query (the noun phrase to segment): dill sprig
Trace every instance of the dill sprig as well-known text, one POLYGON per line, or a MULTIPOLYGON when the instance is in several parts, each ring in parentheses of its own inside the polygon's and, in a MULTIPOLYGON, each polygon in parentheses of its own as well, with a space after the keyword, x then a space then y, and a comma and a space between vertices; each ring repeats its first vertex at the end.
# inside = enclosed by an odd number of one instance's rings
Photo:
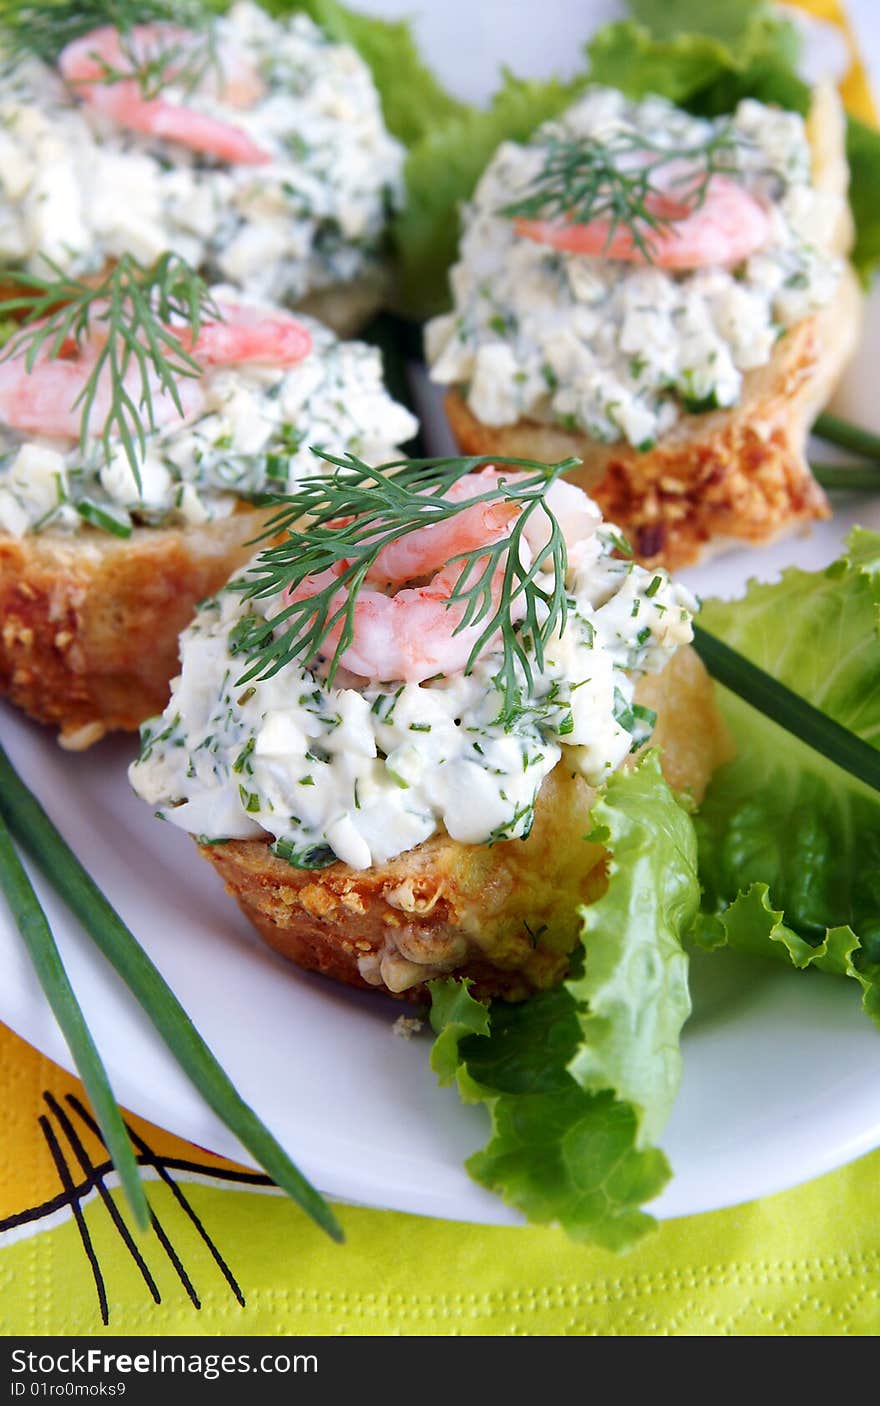
POLYGON ((634 244, 649 262, 657 239, 703 204, 713 175, 732 170, 731 152, 737 143, 731 123, 722 123, 703 141, 692 145, 662 146, 640 133, 622 130, 605 143, 566 136, 552 136, 546 141, 544 164, 524 196, 500 209, 499 213, 509 217, 562 220, 575 224, 587 224, 604 219, 609 223, 606 248, 621 225, 630 232, 634 244), (670 200, 680 202, 680 211, 669 212, 670 200), (666 171, 666 184, 657 184, 658 175, 666 171), (667 169, 675 163, 683 167, 677 174, 667 169))
POLYGON ((485 456, 399 460, 373 468, 353 456, 319 455, 336 471, 305 480, 290 496, 275 500, 280 506, 257 541, 284 538, 264 550, 244 576, 230 585, 249 599, 273 597, 296 589, 310 578, 333 569, 333 579, 304 600, 290 602, 270 618, 250 617, 237 645, 251 660, 239 683, 271 677, 293 660, 306 665, 326 651, 330 634, 342 628, 327 664, 327 681, 331 685, 343 654, 353 640, 357 597, 383 548, 424 527, 452 520, 476 504, 510 501, 521 507, 507 534, 497 541, 454 555, 449 562, 461 562, 461 570, 447 605, 464 607, 453 633, 481 625, 464 670, 469 673, 480 653, 497 634, 502 657, 497 681, 503 700, 500 722, 514 715, 523 679, 532 686, 532 663, 543 670, 545 645, 564 627, 567 611, 566 580, 567 558, 564 535, 545 497, 550 484, 579 461, 571 458, 552 465, 516 458, 492 458, 493 467, 518 471, 511 480, 500 478, 479 495, 455 503, 446 496, 458 481, 486 464, 485 456), (525 548, 524 530, 536 517, 542 518, 547 538, 533 557, 525 548), (551 585, 538 580, 547 572, 551 585))
POLYGON ((53 65, 66 45, 100 27, 113 26, 125 37, 137 24, 170 23, 192 29, 204 27, 212 17, 200 0, 45 0, 41 3, 11 0, 2 7, 0 18, 0 40, 13 57, 33 56, 53 65))
POLYGON ((22 323, 0 352, 0 361, 23 354, 30 373, 39 358, 55 359, 89 343, 94 347, 82 389, 71 408, 80 408, 80 451, 85 455, 89 438, 100 438, 107 462, 121 445, 141 491, 139 458, 145 453, 147 433, 156 431, 155 396, 167 394, 182 417, 184 413, 177 380, 181 377, 198 377, 203 369, 179 339, 183 331, 194 345, 204 318, 223 319, 202 278, 178 254, 166 253, 148 267, 127 253, 98 280, 88 281, 68 275, 45 255, 53 278, 9 270, 4 277, 21 291, 0 302, 0 320, 11 316, 22 323), (108 409, 100 428, 91 423, 100 391, 108 397, 108 409))
MULTIPOLYGON (((132 38, 122 33, 120 41, 120 51, 125 62, 123 66, 117 66, 105 59, 96 51, 93 56, 100 69, 100 84, 111 85, 132 81, 137 83, 141 98, 145 101, 157 99, 170 81, 187 93, 193 92, 212 66, 219 72, 219 58, 213 33, 207 31, 197 37, 196 43, 173 41, 166 44, 136 45, 132 38)), ((79 85, 74 81, 68 80, 69 86, 75 91, 79 85)))

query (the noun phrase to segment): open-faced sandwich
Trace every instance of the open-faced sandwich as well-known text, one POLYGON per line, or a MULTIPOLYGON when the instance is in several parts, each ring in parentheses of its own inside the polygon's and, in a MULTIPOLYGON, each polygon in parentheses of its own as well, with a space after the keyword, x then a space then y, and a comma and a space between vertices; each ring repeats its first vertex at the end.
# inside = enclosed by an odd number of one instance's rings
POLYGON ((560 982, 580 932, 579 908, 606 887, 606 852, 589 816, 597 791, 655 732, 668 781, 698 799, 725 747, 708 677, 690 649, 692 599, 662 572, 640 568, 585 494, 559 478, 560 470, 520 461, 480 468, 476 460, 444 460, 372 468, 341 461, 335 473, 303 483, 270 527, 276 539, 229 588, 203 604, 181 641, 181 671, 164 714, 143 725, 141 753, 130 774, 136 791, 169 822, 191 833, 267 941, 295 962, 353 984, 419 999, 429 979, 454 972, 474 978, 479 994, 518 998, 560 982))
MULTIPOLYGON (((680 1080, 679 1034, 690 1010, 687 945, 728 946, 848 975, 879 1017, 877 636, 880 542, 856 531, 843 559, 819 575, 793 571, 731 603, 709 601, 695 630, 692 599, 665 570, 731 537, 757 542, 826 510, 802 456, 806 428, 846 358, 858 321, 839 105, 822 91, 808 120, 757 101, 735 53, 707 102, 706 49, 683 39, 672 97, 725 118, 695 117, 664 100, 602 86, 505 83, 496 103, 431 129, 407 169, 410 194, 475 132, 483 134, 451 181, 472 178, 504 135, 517 139, 498 149, 468 210, 451 314, 433 323, 428 344, 467 458, 384 461, 415 423, 384 391, 377 354, 248 292, 207 288, 176 252, 140 262, 124 243, 51 281, 20 251, 11 313, 24 316, 0 361, 0 686, 76 746, 146 715, 132 786, 164 821, 189 833, 265 941, 294 963, 360 989, 430 1005, 434 1071, 491 1114, 491 1140, 466 1163, 471 1174, 537 1223, 557 1223, 578 1240, 625 1248, 651 1226, 643 1209, 670 1176, 658 1139, 680 1080), (718 696, 691 642, 725 687, 718 696)), ((93 146, 157 161, 170 178, 240 164, 273 178, 251 47, 226 43, 243 16, 270 42, 298 26, 237 5, 227 20, 171 29, 163 0, 145 0, 135 28, 65 36, 47 115, 74 114, 93 146)), ((0 816, 29 844, 216 1110, 218 1078, 181 1008, 63 844, 46 846, 49 824, 0 752, 0 816)), ((322 1225, 339 1231, 320 1199, 235 1106, 229 1126, 322 1225)), ((806 88, 781 61, 761 95, 806 108, 806 88)), ((648 52, 647 29, 613 25, 605 53, 648 52)), ((186 250, 213 273, 223 271, 224 246, 186 250)), ((286 266, 268 260, 259 274, 279 297, 300 296, 275 282, 286 266)), ((411 200, 411 234, 429 207, 411 200)), ((422 1011, 394 1023, 411 1033, 422 1011)))
POLYGON ((640 560, 676 566, 696 561, 705 549, 734 540, 760 543, 828 511, 804 457, 807 431, 854 347, 859 325, 860 294, 845 257, 851 238, 842 110, 832 89, 818 89, 808 118, 747 98, 724 118, 697 118, 658 96, 632 102, 613 88, 594 86, 557 119, 540 127, 526 145, 505 141, 492 159, 464 212, 459 260, 451 272, 452 310, 428 324, 427 349, 433 380, 453 387, 447 398, 448 415, 462 452, 555 459, 574 453, 581 462, 572 476, 627 533, 640 560))
POLYGON ((85 747, 112 729, 133 729, 164 705, 177 664, 177 639, 200 599, 214 592, 253 554, 252 542, 266 516, 259 499, 289 489, 324 466, 309 446, 381 461, 415 433, 414 418, 384 389, 380 351, 361 342, 341 342, 321 323, 249 300, 226 288, 212 294, 172 255, 147 270, 123 258, 97 290, 77 282, 32 289, 30 311, 56 306, 50 314, 26 322, 0 355, 0 690, 33 716, 59 726, 64 746, 85 747))
POLYGON ((220 14, 198 3, 168 4, 145 0, 142 6, 107 7, 108 24, 98 26, 65 7, 64 22, 56 23, 52 5, 13 8, 8 25, 0 18, 0 267, 46 273, 46 259, 69 274, 88 277, 128 253, 148 264, 170 248, 214 281, 231 282, 255 297, 303 306, 344 333, 354 330, 377 304, 383 291, 385 234, 389 212, 400 198, 403 149, 385 129, 378 93, 367 65, 350 45, 335 43, 302 12, 276 18, 247 0, 220 14))

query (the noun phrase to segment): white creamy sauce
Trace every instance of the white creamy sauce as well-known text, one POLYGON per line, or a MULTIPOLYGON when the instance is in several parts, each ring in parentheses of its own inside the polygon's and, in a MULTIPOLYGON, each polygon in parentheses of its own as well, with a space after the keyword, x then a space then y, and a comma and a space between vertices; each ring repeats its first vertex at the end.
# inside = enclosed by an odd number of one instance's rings
POLYGON ((212 25, 217 47, 257 73, 264 91, 250 107, 233 106, 213 96, 211 64, 193 88, 171 82, 163 87, 164 99, 238 126, 271 158, 261 165, 225 164, 176 144, 126 131, 77 100, 55 72, 34 59, 4 72, 0 58, 0 265, 20 265, 45 274, 44 254, 73 273, 89 272, 127 251, 148 263, 170 248, 217 280, 227 280, 264 299, 292 302, 316 288, 349 280, 370 269, 380 249, 389 207, 400 200, 403 150, 385 129, 378 95, 367 65, 350 46, 332 43, 303 13, 277 20, 248 0, 242 0, 212 25))
POLYGON ((527 835, 541 782, 559 762, 597 785, 650 733, 652 718, 632 703, 637 675, 662 668, 678 646, 690 640, 693 600, 661 571, 651 572, 612 554, 620 540, 580 491, 560 486, 581 500, 578 538, 569 544, 567 623, 546 647, 543 670, 532 659, 532 687, 519 672, 520 706, 505 727, 500 721, 499 648, 490 644, 469 672, 437 677, 424 683, 366 683, 340 671, 331 688, 317 669, 290 662, 272 678, 241 681, 248 668, 247 651, 239 648, 251 616, 277 614, 279 599, 247 602, 232 588, 205 603, 181 639, 181 670, 165 713, 143 726, 140 757, 130 770, 133 787, 162 817, 207 841, 271 835, 278 854, 300 867, 318 867, 339 858, 358 870, 386 861, 442 831, 464 843, 482 844, 527 835))
MULTIPOLYGON (((126 453, 119 447, 107 462, 100 439, 92 440, 84 456, 71 441, 32 439, 0 425, 0 529, 15 536, 46 529, 74 531, 89 523, 123 535, 135 524, 196 526, 233 512, 239 499, 266 493, 287 493, 304 478, 327 471, 327 463, 311 451, 317 449, 340 456, 349 453, 374 464, 400 457, 398 446, 415 435, 418 424, 410 412, 391 398, 384 385, 381 352, 362 342, 343 342, 317 320, 300 315, 299 320, 310 332, 313 348, 304 360, 288 369, 256 365, 209 368, 198 381, 202 404, 198 418, 178 419, 146 438, 146 453, 138 456, 140 489, 126 453)), ((222 308, 224 290, 214 290, 222 308)), ((180 382, 184 396, 190 383, 180 382)))
POLYGON ((731 406, 739 400, 744 372, 767 363, 779 336, 832 299, 840 274, 840 263, 823 251, 840 210, 840 200, 811 188, 810 154, 801 117, 745 99, 731 119, 697 119, 655 96, 633 104, 615 90, 595 88, 556 121, 540 128, 528 146, 505 142, 493 158, 465 210, 459 260, 451 272, 452 311, 431 321, 425 335, 433 380, 462 387, 472 412, 486 424, 505 425, 525 417, 585 431, 591 438, 608 443, 623 439, 646 450, 673 425, 682 411, 731 406), (498 212, 528 195, 547 158, 548 143, 565 138, 600 144, 642 139, 665 149, 695 148, 729 121, 733 142, 725 154, 725 172, 757 199, 769 214, 770 240, 735 268, 711 267, 683 273, 597 256, 559 251, 515 232, 513 219, 498 212))

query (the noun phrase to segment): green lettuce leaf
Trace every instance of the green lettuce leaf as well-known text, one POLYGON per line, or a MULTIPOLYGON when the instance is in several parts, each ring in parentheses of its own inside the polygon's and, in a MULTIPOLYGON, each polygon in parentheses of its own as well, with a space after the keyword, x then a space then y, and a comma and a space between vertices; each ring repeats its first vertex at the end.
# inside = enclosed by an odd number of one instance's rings
POLYGON ((633 772, 613 776, 593 809, 593 838, 607 845, 610 855, 608 888, 598 902, 583 908, 582 948, 573 961, 570 980, 517 1006, 496 1002, 488 1008, 471 998, 467 983, 449 979, 431 983, 431 1022, 437 1035, 431 1063, 442 1083, 456 1082, 465 1102, 484 1102, 491 1116, 492 1139, 466 1163, 471 1175, 535 1222, 560 1224, 573 1239, 619 1250, 632 1245, 655 1225, 642 1206, 658 1194, 671 1174, 664 1154, 652 1145, 668 1116, 680 1078, 679 1033, 690 1009, 682 938, 695 920, 699 901, 694 834, 690 818, 663 779, 656 754, 649 754, 633 772))
POLYGON ((770 64, 793 73, 799 47, 797 31, 791 23, 773 13, 770 4, 743 4, 730 0, 720 8, 713 6, 711 10, 690 0, 667 5, 646 0, 630 5, 634 18, 604 26, 587 45, 591 80, 616 87, 636 98, 656 92, 683 106, 733 73, 747 87, 750 75, 770 64))
POLYGON ((774 48, 781 42, 797 45, 796 32, 793 25, 783 17, 769 0, 714 0, 709 8, 703 0, 630 0, 629 10, 634 21, 645 26, 656 40, 672 39, 681 34, 700 33, 729 48, 774 48))
POLYGON ((621 21, 604 27, 587 46, 591 75, 596 82, 620 89, 636 99, 655 92, 678 104, 684 104, 710 82, 720 77, 731 68, 729 50, 712 38, 689 34, 661 40, 655 39, 646 27, 629 21, 621 21))
MULTIPOLYGON (((849 976, 860 983, 864 1008, 880 1023, 880 794, 842 771, 736 697, 720 689, 720 702, 738 752, 715 776, 696 820, 703 899, 696 939, 707 948, 723 945, 849 976)), ((849 539, 846 556, 824 571, 812 573, 790 568, 776 585, 751 585, 742 601, 705 601, 700 623, 868 743, 880 748, 880 534, 856 529, 849 539)))
POLYGON ((610 851, 609 886, 600 900, 583 908, 584 972, 566 983, 576 1007, 582 1038, 568 1068, 582 1088, 596 1092, 610 1088, 636 1111, 639 1145, 657 1139, 668 1117, 680 1081, 681 1067, 678 1035, 690 1012, 686 958, 680 942, 695 918, 695 896, 699 892, 691 823, 662 777, 656 756, 629 774, 614 776, 592 810, 599 837, 610 851))

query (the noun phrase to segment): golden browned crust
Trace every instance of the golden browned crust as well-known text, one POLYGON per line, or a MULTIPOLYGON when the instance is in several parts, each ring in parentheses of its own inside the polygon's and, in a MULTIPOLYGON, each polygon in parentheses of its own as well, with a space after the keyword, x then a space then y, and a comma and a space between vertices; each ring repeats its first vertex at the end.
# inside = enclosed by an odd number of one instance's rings
POLYGON ((72 537, 49 531, 19 539, 0 534, 0 691, 31 716, 60 728, 62 744, 75 749, 90 745, 109 730, 135 730, 144 719, 165 708, 170 680, 178 670, 178 635, 194 616, 197 602, 217 590, 254 552, 247 544, 259 529, 264 515, 247 510, 205 526, 186 530, 139 528, 125 541, 90 527, 72 537))
POLYGON ((860 296, 854 275, 847 269, 835 305, 797 326, 781 339, 769 364, 746 374, 741 401, 733 408, 699 415, 685 414, 655 448, 642 454, 627 444, 602 445, 580 433, 528 420, 497 428, 479 422, 456 390, 446 398, 447 415, 462 453, 520 457, 553 462, 574 454, 582 464, 567 476, 594 497, 607 517, 624 529, 640 561, 676 569, 698 561, 709 546, 737 541, 752 544, 766 542, 803 523, 830 514, 825 496, 810 473, 804 452, 809 425, 831 393, 854 348, 860 325, 860 296))
POLYGON ((321 871, 299 871, 274 855, 267 841, 232 841, 200 848, 226 883, 227 889, 270 946, 298 965, 351 985, 419 1001, 426 998, 425 980, 451 971, 474 978, 480 994, 517 999, 558 982, 566 967, 566 955, 576 939, 576 907, 561 911, 561 891, 581 904, 598 896, 604 880, 604 853, 600 846, 579 844, 577 873, 562 873, 560 829, 579 825, 579 836, 587 833, 592 791, 584 784, 553 773, 544 786, 530 838, 487 846, 463 845, 445 836, 435 836, 393 860, 358 872, 339 862, 321 871), (492 948, 492 956, 480 951, 480 943, 492 948), (536 946, 528 930, 542 937, 536 946))
MULTIPOLYGON (((299 871, 272 853, 268 841, 235 841, 199 846, 251 922, 271 946, 294 963, 346 983, 418 1001, 426 998, 424 980, 452 971, 473 978, 479 995, 518 999, 560 981, 579 932, 578 906, 599 897, 605 883, 605 854, 600 846, 586 842, 594 793, 582 779, 568 776, 560 764, 543 784, 530 837, 493 845, 465 845, 440 834, 389 862, 360 872, 338 862, 323 870, 299 871)), ((701 797, 713 769, 730 754, 729 741, 715 708, 712 685, 695 653, 681 649, 662 675, 640 684, 639 697, 658 710, 657 742, 663 745, 663 770, 673 785, 701 797)))

